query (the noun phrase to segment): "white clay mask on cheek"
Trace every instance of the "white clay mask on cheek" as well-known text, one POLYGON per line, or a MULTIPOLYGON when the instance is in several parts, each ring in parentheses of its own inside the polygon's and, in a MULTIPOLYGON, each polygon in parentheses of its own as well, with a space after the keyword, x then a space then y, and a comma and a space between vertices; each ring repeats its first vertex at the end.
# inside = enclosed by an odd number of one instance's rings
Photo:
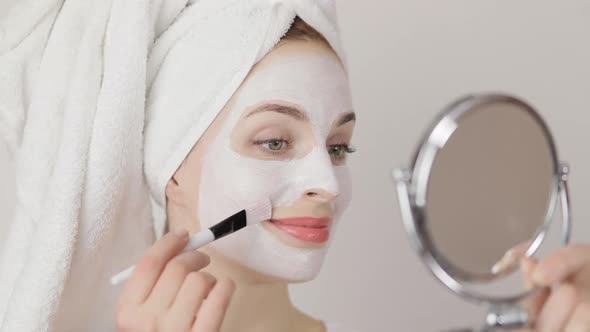
MULTIPOLYGON (((303 197, 308 189, 320 189, 338 196, 335 203, 336 211, 335 220, 347 203, 349 196, 350 180, 345 166, 333 166, 325 145, 331 126, 340 114, 351 111, 350 96, 345 75, 337 59, 325 52, 311 52, 307 54, 282 55, 278 58, 273 58, 251 76, 238 91, 230 115, 206 153, 202 170, 199 203, 199 214, 201 226, 208 227, 252 203, 264 198, 270 198, 274 207, 284 207, 303 197), (285 102, 296 105, 306 112, 313 130, 315 145, 309 153, 300 159, 286 160, 263 160, 242 156, 231 148, 231 133, 245 111, 253 106, 269 100, 285 102)), ((256 271, 288 280, 307 280, 313 278, 319 271, 325 255, 326 247, 296 248, 285 244, 260 225, 254 225, 211 244, 221 253, 256 271)))

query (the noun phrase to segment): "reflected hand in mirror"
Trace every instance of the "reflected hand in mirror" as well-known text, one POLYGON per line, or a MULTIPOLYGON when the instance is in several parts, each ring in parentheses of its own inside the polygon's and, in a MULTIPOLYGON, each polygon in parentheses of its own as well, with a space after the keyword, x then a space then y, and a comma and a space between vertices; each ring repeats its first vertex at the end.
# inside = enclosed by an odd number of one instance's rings
POLYGON ((493 265, 491 269, 491 274, 498 274, 510 271, 519 266, 520 261, 524 258, 527 251, 530 247, 532 245, 532 241, 525 241, 515 246, 507 251, 498 262, 493 265))

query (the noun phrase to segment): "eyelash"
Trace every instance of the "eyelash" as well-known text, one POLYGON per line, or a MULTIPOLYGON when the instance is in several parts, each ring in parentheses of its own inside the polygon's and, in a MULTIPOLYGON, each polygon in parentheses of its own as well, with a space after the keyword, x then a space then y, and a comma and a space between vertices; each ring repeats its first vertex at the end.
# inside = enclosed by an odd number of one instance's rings
MULTIPOLYGON (((266 152, 275 155, 281 155, 285 153, 289 150, 292 142, 290 139, 284 138, 280 138, 274 138, 262 140, 255 140, 251 143, 258 146, 266 152), (271 149, 268 145, 272 143, 276 143, 279 142, 285 144, 287 148, 281 148, 277 150, 271 149), (267 145, 267 147, 262 146, 267 145)), ((327 146, 329 154, 333 156, 337 160, 341 160, 345 158, 346 154, 350 154, 356 152, 356 149, 352 146, 348 144, 344 143, 339 143, 337 144, 332 144, 327 146), (334 149, 341 149, 342 153, 339 157, 337 154, 338 152, 334 149)))

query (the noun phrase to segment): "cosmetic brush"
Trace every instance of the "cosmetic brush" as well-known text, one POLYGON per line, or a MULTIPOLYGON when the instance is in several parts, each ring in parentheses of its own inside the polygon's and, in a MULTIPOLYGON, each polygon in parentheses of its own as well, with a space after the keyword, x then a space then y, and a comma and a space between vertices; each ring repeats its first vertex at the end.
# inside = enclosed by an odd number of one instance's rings
MULTIPOLYGON (((264 199, 255 204, 232 215, 220 222, 191 236, 186 246, 181 252, 182 253, 198 249, 214 241, 236 232, 246 227, 271 218, 272 208, 271 203, 269 199, 264 199)), ((117 285, 129 278, 134 270, 135 266, 130 267, 113 276, 110 280, 112 285, 117 285)))

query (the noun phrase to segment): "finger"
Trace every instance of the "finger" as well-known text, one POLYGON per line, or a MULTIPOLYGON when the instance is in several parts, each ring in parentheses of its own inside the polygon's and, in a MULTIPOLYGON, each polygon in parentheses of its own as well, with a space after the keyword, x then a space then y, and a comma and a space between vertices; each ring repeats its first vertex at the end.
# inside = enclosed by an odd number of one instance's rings
POLYGON ((590 332, 590 303, 585 302, 579 304, 572 315, 571 318, 566 327, 565 332, 590 332))
POLYGON ((140 260, 125 287, 120 298, 121 303, 141 303, 147 298, 158 279, 167 262, 185 247, 188 240, 188 232, 185 230, 178 230, 173 232, 169 232, 153 245, 140 260))
POLYGON ((222 325, 224 317, 235 289, 235 284, 230 279, 224 279, 218 281, 209 294, 201 306, 193 327, 193 331, 198 332, 215 332, 219 331, 222 325))
POLYGON ((194 323, 196 314, 197 314, 204 300, 208 295, 216 283, 216 279, 210 274, 203 272, 191 272, 185 279, 167 315, 169 320, 174 323, 176 328, 173 330, 184 331, 188 331, 194 323))
MULTIPOLYGON (((526 308, 531 321, 534 321, 538 316, 541 309, 545 303, 550 293, 550 289, 546 288, 541 290, 540 290, 529 297, 523 302, 525 308, 526 308)), ((521 261, 521 268, 524 285, 527 290, 531 289, 535 286, 532 280, 532 274, 538 262, 535 258, 529 257, 524 257, 521 261)))
POLYGON ((562 281, 575 274, 585 266, 590 264, 590 244, 577 244, 564 247, 540 262, 535 270, 533 277, 534 282, 540 285, 548 286, 556 282, 562 281))
POLYGON ((541 332, 548 332, 563 331, 566 324, 578 304, 578 297, 575 288, 569 284, 563 284, 552 293, 542 309, 539 317, 536 322, 537 329, 541 332))
POLYGON ((153 289, 146 302, 153 308, 168 308, 173 302, 186 277, 190 273, 201 269, 208 265, 210 261, 207 255, 198 251, 191 251, 181 254, 169 261, 153 289))

